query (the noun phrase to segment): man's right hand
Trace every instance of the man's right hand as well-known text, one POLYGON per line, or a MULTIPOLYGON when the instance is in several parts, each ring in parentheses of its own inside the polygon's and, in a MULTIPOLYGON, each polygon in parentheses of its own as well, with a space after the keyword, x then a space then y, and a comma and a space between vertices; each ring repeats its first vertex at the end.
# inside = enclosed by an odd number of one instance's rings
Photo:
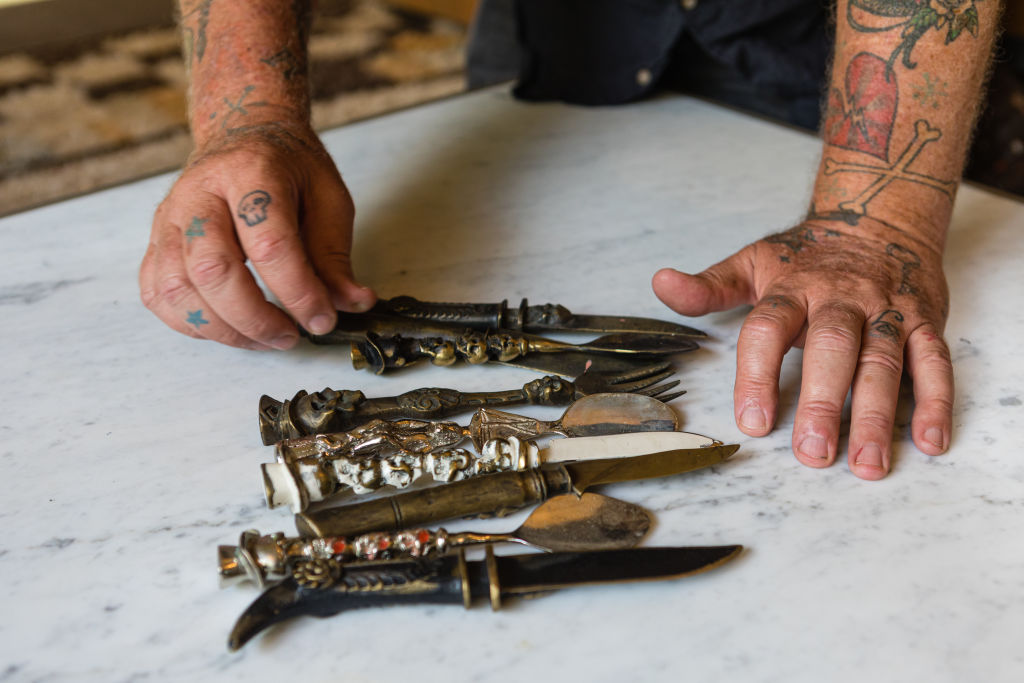
POLYGON ((142 302, 171 328, 188 335, 250 349, 290 349, 299 338, 295 322, 314 333, 326 333, 336 324, 336 310, 355 312, 368 310, 376 300, 376 293, 354 281, 350 258, 354 204, 336 168, 312 129, 271 124, 238 129, 216 142, 196 150, 182 174, 156 212, 139 277, 142 302), (246 264, 247 259, 285 311, 268 302, 246 264))

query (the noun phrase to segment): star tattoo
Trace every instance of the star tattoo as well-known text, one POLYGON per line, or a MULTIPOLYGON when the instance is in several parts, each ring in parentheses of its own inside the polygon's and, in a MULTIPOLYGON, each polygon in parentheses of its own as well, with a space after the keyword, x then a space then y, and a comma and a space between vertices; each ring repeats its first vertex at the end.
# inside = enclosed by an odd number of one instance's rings
POLYGON ((190 244, 193 238, 205 236, 205 232, 203 228, 204 224, 210 219, 201 219, 194 216, 185 234, 190 244))
POLYGON ((198 331, 201 325, 209 324, 209 321, 203 318, 203 313, 202 309, 194 311, 189 311, 186 319, 187 323, 195 326, 198 331))

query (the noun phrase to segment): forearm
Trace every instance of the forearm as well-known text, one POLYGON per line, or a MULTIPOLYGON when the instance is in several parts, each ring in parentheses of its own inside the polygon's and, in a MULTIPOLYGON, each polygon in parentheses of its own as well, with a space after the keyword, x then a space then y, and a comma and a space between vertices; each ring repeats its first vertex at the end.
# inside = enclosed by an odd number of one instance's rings
POLYGON ((910 234, 941 251, 974 122, 999 19, 1000 0, 839 0, 837 7, 836 45, 823 128, 825 146, 814 193, 811 216, 839 217, 855 228, 863 216, 910 234))
POLYGON ((186 55, 190 74, 189 113, 192 132, 197 148, 242 129, 269 124, 309 126, 309 100, 306 49, 310 17, 310 0, 179 0, 186 55))

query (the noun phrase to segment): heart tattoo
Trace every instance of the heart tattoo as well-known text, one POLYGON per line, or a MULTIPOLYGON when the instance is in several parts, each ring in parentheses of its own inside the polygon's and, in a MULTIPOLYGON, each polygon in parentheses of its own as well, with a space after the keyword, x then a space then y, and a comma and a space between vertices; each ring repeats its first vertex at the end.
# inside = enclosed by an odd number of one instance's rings
POLYGON ((863 52, 856 55, 850 62, 846 72, 844 92, 834 87, 830 94, 823 128, 826 142, 831 145, 871 155, 888 162, 889 145, 898 105, 898 90, 895 73, 885 60, 873 54, 863 52))

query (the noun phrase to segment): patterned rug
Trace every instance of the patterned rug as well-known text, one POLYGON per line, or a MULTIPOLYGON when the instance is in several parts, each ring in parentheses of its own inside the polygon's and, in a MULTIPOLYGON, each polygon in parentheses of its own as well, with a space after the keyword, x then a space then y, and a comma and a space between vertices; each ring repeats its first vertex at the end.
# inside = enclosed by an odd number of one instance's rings
MULTIPOLYGON (((185 76, 178 31, 172 25, 116 36, 71 48, 0 57, 0 211, 2 215, 179 167, 192 149, 186 123, 185 76)), ((464 28, 456 23, 392 9, 378 0, 321 0, 310 43, 313 124, 320 130, 365 117, 464 91, 464 28)))

